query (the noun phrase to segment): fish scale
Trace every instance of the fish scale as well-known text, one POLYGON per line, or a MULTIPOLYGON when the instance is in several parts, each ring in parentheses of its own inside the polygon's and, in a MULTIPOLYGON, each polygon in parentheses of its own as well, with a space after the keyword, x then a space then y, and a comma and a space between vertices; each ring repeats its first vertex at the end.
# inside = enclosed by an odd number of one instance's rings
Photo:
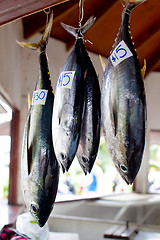
POLYGON ((141 164, 145 141, 146 111, 146 102, 144 85, 139 62, 130 33, 129 27, 130 21, 130 14, 133 9, 143 1, 131 0, 123 0, 124 9, 122 16, 122 22, 109 59, 104 74, 102 84, 102 94, 101 103, 102 121, 103 131, 110 154, 116 168, 127 184, 132 184, 139 170, 141 164))
POLYGON ((76 153, 81 166, 85 173, 90 172, 96 157, 99 145, 100 129, 100 92, 98 79, 95 71, 84 45, 83 34, 91 27, 95 20, 92 16, 81 28, 74 28, 65 24, 61 25, 70 33, 76 37, 76 42, 60 74, 56 89, 53 113, 53 120, 52 124, 53 128, 53 140, 56 156, 62 168, 63 172, 67 171, 71 165, 76 153), (72 85, 71 87, 66 86, 67 81, 74 70, 74 74, 72 85), (90 116, 91 121, 88 121, 90 116))
POLYGON ((33 96, 32 103, 29 110, 27 119, 25 124, 23 140, 21 163, 21 169, 22 187, 25 203, 28 210, 29 210, 39 226, 43 227, 47 221, 50 214, 53 208, 58 186, 59 178, 59 167, 54 151, 52 139, 52 117, 54 98, 49 71, 47 57, 45 51, 52 25, 53 19, 53 14, 52 12, 49 22, 46 27, 45 31, 39 43, 31 44, 33 43, 24 43, 18 42, 21 46, 30 48, 35 49, 40 49, 39 60, 39 65, 40 65, 38 78, 33 96))

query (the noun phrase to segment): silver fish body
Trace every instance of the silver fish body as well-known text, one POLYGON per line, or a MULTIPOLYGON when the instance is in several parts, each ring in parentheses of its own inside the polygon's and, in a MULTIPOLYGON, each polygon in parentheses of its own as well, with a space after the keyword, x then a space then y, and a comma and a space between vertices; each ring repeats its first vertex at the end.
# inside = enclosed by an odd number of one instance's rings
POLYGON ((85 174, 90 173, 92 169, 94 163, 98 152, 99 143, 100 139, 101 114, 100 105, 100 90, 98 78, 93 65, 89 57, 87 51, 86 54, 85 60, 86 66, 86 72, 84 82, 85 85, 84 90, 84 107, 83 111, 81 129, 79 146, 76 154, 79 162, 85 174))
POLYGON ((84 81, 86 74, 86 51, 83 40, 83 35, 91 26, 96 19, 90 18, 81 29, 77 29, 70 26, 64 24, 62 25, 66 30, 77 38, 74 46, 65 64, 64 65, 57 83, 53 113, 52 129, 53 135, 53 142, 56 156, 59 163, 62 168, 63 172, 68 171, 69 168, 76 154, 79 142, 80 136, 81 123, 83 110, 84 100, 84 81))
MULTIPOLYGON (((83 107, 83 102, 84 76, 83 63, 81 63, 81 50, 83 46, 82 43, 82 39, 78 39, 61 72, 61 73, 65 72, 66 74, 71 72, 74 75, 71 88, 66 88, 61 85, 60 78, 57 83, 53 113, 52 129, 53 133, 53 142, 56 156, 63 170, 67 172, 75 156, 77 149, 79 141, 80 133, 81 119, 83 107)), ((68 78, 67 78, 63 84, 65 84, 68 78)))
MULTIPOLYGON (((47 39, 44 39, 41 44, 36 46, 40 47, 40 57, 39 55, 40 66, 39 75, 36 86, 33 96, 32 104, 30 107, 27 119, 25 124, 23 140, 21 163, 22 191, 23 189, 24 198, 27 208, 31 213, 36 221, 41 228, 46 222, 53 208, 54 203, 57 192, 58 183, 59 179, 59 166, 54 152, 52 138, 52 117, 54 97, 49 73, 48 64, 47 58, 45 52, 45 46, 47 42, 47 39), (37 101, 45 99, 43 103, 37 101)), ((27 44, 26 46, 32 48, 34 44, 27 44)), ((25 46, 25 43, 21 44, 21 45, 25 46)))
POLYGON ((122 15, 122 22, 112 51, 105 70, 103 79, 102 88, 101 106, 103 130, 109 151, 116 168, 122 177, 128 184, 132 184, 139 170, 141 164, 145 141, 146 113, 146 102, 144 84, 141 74, 141 71, 136 52, 133 45, 129 30, 130 11, 137 5, 132 2, 127 4, 122 15), (124 57, 127 50, 121 45, 123 40, 131 52, 131 56, 119 63, 118 65, 114 66, 111 60, 116 61, 116 57, 124 57), (117 52, 117 56, 113 54, 117 52))

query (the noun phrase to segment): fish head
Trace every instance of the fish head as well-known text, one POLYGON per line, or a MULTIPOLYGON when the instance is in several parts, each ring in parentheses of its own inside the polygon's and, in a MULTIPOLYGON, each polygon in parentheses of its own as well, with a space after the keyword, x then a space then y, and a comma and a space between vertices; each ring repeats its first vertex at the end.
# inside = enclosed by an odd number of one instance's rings
POLYGON ((59 133, 59 137, 56 142, 54 147, 56 156, 59 163, 62 169, 63 173, 68 170, 73 160, 76 153, 77 148, 78 146, 78 142, 79 134, 74 134, 74 132, 72 130, 64 128, 60 128, 59 133))
POLYGON ((133 183, 134 180, 130 177, 129 171, 128 164, 119 162, 119 163, 115 165, 117 170, 121 176, 125 181, 128 185, 133 183))
POLYGON ((122 178, 123 178, 128 185, 131 185, 134 181, 138 172, 140 167, 141 161, 136 161, 136 160, 133 155, 133 158, 128 160, 126 159, 123 161, 117 161, 115 165, 122 178))
POLYGON ((39 226, 42 227, 45 225, 51 212, 53 209, 53 205, 47 206, 46 208, 46 203, 43 202, 43 201, 40 203, 38 203, 34 201, 33 200, 30 204, 30 209, 29 209, 33 217, 39 226))
POLYGON ((71 164, 74 157, 73 156, 74 153, 71 153, 71 149, 72 150, 70 146, 72 145, 67 144, 67 141, 66 144, 63 145, 63 149, 61 149, 59 150, 57 155, 57 159, 60 165, 63 172, 63 174, 66 170, 67 172, 71 164))
POLYGON ((33 217, 37 223, 40 227, 43 227, 47 221, 51 212, 53 209, 54 202, 56 197, 58 184, 59 176, 59 166, 57 169, 57 173, 55 173, 55 177, 54 178, 49 174, 43 179, 43 183, 42 186, 39 182, 35 181, 30 182, 30 194, 28 204, 29 211, 30 211, 33 217))

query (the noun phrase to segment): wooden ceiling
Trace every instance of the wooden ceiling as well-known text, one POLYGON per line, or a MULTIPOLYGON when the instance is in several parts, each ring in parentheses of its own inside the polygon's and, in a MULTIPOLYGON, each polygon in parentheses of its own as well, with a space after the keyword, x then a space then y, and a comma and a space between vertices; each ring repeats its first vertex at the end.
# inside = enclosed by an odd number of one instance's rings
MULTIPOLYGON (((147 74, 152 71, 160 71, 160 0, 148 0, 136 8, 135 8, 131 15, 131 32, 140 62, 142 67, 145 58, 147 62, 147 74)), ((121 16, 123 9, 120 0, 84 0, 84 13, 83 24, 91 16, 96 16, 96 21, 90 30, 85 35, 85 39, 90 40, 93 44, 86 42, 87 49, 97 54, 107 57, 109 57, 111 50, 121 22, 121 16)), ((78 28, 79 10, 79 0, 70 0, 60 5, 51 7, 54 13, 54 20, 51 35, 51 37, 58 39, 65 42, 68 49, 73 46, 75 40, 74 37, 69 34, 61 27, 60 22, 62 22, 78 28)), ((38 32, 42 32, 44 30, 46 21, 46 14, 42 11, 23 18, 24 30, 24 37, 27 38, 38 32)), ((32 0, 38 6, 39 2, 44 3, 37 11, 52 5, 51 2, 65 2, 63 1, 48 0, 42 1, 32 0)), ((30 0, 25 0, 27 1, 20 0, 26 3, 32 1, 30 0)), ((12 0, 16 4, 19 0, 12 0)), ((3 0, 4 4, 11 1, 7 1, 3 0)), ((24 16, 22 13, 20 17, 24 16)))

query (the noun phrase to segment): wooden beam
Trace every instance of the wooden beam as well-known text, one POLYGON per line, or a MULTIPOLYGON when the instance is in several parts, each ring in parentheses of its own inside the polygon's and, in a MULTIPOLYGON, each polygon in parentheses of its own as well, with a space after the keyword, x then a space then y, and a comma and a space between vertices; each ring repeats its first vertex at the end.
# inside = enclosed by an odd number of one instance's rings
POLYGON ((113 2, 111 6, 104 13, 99 19, 97 19, 90 31, 85 34, 85 38, 90 40, 93 44, 93 45, 86 43, 86 46, 89 51, 99 54, 103 55, 101 56, 109 57, 110 53, 111 50, 113 45, 121 23, 121 17, 122 11, 123 9, 121 4, 120 1, 111 1, 113 2))
POLYGON ((147 63, 146 74, 147 75, 152 71, 156 70, 158 64, 160 64, 160 47, 158 50, 153 53, 152 52, 152 57, 149 58, 147 63))
MULTIPOLYGON (((32 36, 34 34, 38 32, 40 32, 44 30, 46 22, 46 15, 45 13, 41 11, 41 12, 34 14, 31 15, 24 18, 23 17, 24 33, 24 38, 28 38, 32 36)), ((54 18, 53 20, 55 25, 56 20, 57 22, 59 18, 59 17, 63 16, 63 14, 67 12, 69 8, 70 8, 77 3, 77 0, 71 0, 73 1, 69 1, 64 4, 57 5, 51 8, 54 14, 54 18)))
MULTIPOLYGON (((119 5, 121 6, 121 4, 116 0, 108 0, 107 2, 105 1, 101 1, 99 5, 95 5, 95 6, 89 14, 85 16, 85 20, 91 16, 97 17, 96 18, 96 20, 94 24, 91 28, 91 29, 87 31, 85 35, 85 39, 95 42, 95 45, 87 44, 86 45, 88 50, 95 52, 99 53, 99 49, 103 44, 102 42, 106 36, 107 29, 111 27, 107 25, 106 18, 111 19, 111 17, 114 13, 115 17, 117 14, 117 9, 120 14, 119 15, 119 21, 121 18, 121 13, 122 7, 120 7, 120 11, 119 9, 119 5), (96 47, 95 51, 93 50, 95 46, 97 46, 96 47), (103 39, 101 36, 101 35, 103 35, 103 39), (105 28, 104 26, 106 26, 106 30, 105 28), (102 33, 103 30, 103 34, 102 33), (100 41, 101 39, 101 43, 100 41)), ((67 41, 67 50, 71 48, 72 45, 73 47, 74 42, 74 38, 70 36, 67 41)), ((116 24, 113 29, 118 29, 118 27, 116 28, 116 24)), ((111 22, 115 22, 115 20, 111 22)), ((107 34, 107 38, 108 40, 108 36, 107 34)), ((106 40, 106 44, 108 43, 106 40)), ((96 2, 99 3, 99 1, 96 2)), ((117 21, 117 16, 116 19, 117 21)))
POLYGON ((10 22, 21 18, 40 11, 42 10, 53 6, 64 2, 68 1, 70 0, 48 0, 44 1, 36 0, 13 0, 1 0, 0 3, 0 26, 6 24, 10 22))
POLYGON ((153 71, 159 71, 160 73, 160 58, 155 65, 153 69, 153 71))
POLYGON ((159 31, 160 27, 160 15, 159 18, 154 22, 153 22, 151 26, 147 27, 147 30, 146 28, 144 32, 144 28, 142 29, 141 34, 138 38, 135 38, 133 39, 135 43, 136 48, 140 47, 140 45, 144 44, 142 43, 146 41, 158 31, 159 31))
POLYGON ((131 28, 130 28, 132 36, 133 36, 133 40, 135 43, 136 48, 137 48, 145 41, 146 41, 160 29, 160 16, 159 12, 160 6, 160 1, 158 0, 147 0, 147 1, 139 6, 134 10, 133 11, 131 15, 131 28), (143 18, 142 16, 143 14, 143 18))
POLYGON ((146 75, 151 71, 153 71, 157 65, 160 59, 160 40, 159 42, 160 36, 160 30, 153 35, 137 49, 137 53, 140 59, 140 63, 142 67, 143 63, 143 60, 146 59, 147 64, 146 75))

